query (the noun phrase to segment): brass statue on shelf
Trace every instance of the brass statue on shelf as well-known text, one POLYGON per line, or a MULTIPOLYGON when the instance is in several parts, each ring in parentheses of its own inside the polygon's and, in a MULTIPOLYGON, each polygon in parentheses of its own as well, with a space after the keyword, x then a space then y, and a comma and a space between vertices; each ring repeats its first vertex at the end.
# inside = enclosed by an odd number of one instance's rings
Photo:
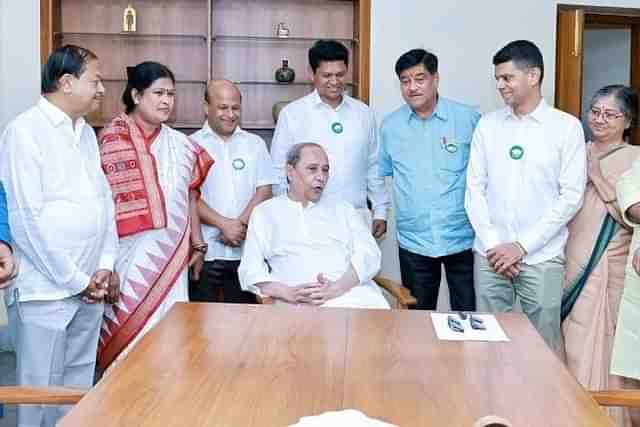
POLYGON ((277 26, 276 32, 276 36, 279 38, 288 38, 290 33, 290 32, 289 28, 287 28, 284 22, 280 22, 277 26))
POLYGON ((124 10, 123 15, 123 32, 136 32, 136 26, 137 16, 136 11, 130 3, 124 10))

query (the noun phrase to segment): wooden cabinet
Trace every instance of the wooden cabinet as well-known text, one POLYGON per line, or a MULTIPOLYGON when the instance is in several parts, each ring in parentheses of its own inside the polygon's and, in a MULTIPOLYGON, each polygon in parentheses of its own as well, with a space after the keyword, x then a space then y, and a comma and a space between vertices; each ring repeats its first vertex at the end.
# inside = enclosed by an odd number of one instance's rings
POLYGON ((350 51, 349 92, 368 104, 370 15, 370 0, 91 0, 41 0, 41 56, 43 63, 54 48, 68 43, 77 44, 90 49, 99 56, 107 94, 100 109, 89 118, 93 126, 101 126, 123 109, 120 99, 126 83, 126 67, 149 59, 166 64, 175 73, 178 94, 176 108, 169 124, 186 130, 199 128, 204 120, 203 94, 207 80, 211 78, 226 78, 237 83, 243 95, 242 126, 246 129, 273 132, 272 105, 277 102, 296 99, 312 91, 307 54, 310 47, 316 39, 339 39, 350 51), (286 84, 275 82, 274 73, 286 58, 296 74, 295 82, 286 84), (137 32, 123 32, 123 12, 129 4, 137 11, 137 32), (282 21, 289 30, 289 38, 276 37, 277 26, 282 21))

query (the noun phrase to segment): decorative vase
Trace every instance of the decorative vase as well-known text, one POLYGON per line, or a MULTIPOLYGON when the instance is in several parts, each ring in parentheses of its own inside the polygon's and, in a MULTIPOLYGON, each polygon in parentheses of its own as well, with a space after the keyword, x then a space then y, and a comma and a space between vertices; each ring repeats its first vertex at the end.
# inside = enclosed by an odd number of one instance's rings
POLYGON ((288 100, 289 101, 279 101, 275 103, 274 104, 272 108, 272 112, 274 123, 275 124, 277 124, 277 121, 280 113, 283 108, 292 101, 288 100))
POLYGON ((295 70, 289 67, 287 59, 282 59, 282 67, 277 69, 275 72, 275 80, 280 83, 290 83, 294 81, 295 77, 295 70))

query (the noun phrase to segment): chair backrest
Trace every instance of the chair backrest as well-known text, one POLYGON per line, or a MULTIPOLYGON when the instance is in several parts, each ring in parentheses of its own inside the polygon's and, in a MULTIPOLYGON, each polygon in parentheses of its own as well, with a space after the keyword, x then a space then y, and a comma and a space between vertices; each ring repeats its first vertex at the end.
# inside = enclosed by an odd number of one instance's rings
POLYGON ((75 404, 86 394, 87 390, 59 387, 39 387, 17 386, 0 386, 0 403, 7 404, 75 404))
POLYGON ((590 393, 596 402, 601 406, 627 407, 630 408, 640 408, 640 390, 604 390, 602 391, 591 391, 590 393))

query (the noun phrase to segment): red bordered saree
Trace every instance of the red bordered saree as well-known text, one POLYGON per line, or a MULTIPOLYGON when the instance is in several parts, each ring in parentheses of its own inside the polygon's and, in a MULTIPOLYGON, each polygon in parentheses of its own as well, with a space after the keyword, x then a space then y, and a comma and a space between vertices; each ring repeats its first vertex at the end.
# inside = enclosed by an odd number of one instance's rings
POLYGON ((151 135, 145 136, 133 119, 121 113, 100 134, 102 168, 111 186, 116 207, 116 220, 120 241, 120 245, 116 268, 121 280, 121 296, 117 304, 105 306, 105 314, 98 349, 98 366, 103 370, 135 343, 149 328, 159 320, 174 302, 186 299, 186 270, 190 249, 190 190, 200 186, 213 162, 204 149, 181 133, 165 125, 151 135))

